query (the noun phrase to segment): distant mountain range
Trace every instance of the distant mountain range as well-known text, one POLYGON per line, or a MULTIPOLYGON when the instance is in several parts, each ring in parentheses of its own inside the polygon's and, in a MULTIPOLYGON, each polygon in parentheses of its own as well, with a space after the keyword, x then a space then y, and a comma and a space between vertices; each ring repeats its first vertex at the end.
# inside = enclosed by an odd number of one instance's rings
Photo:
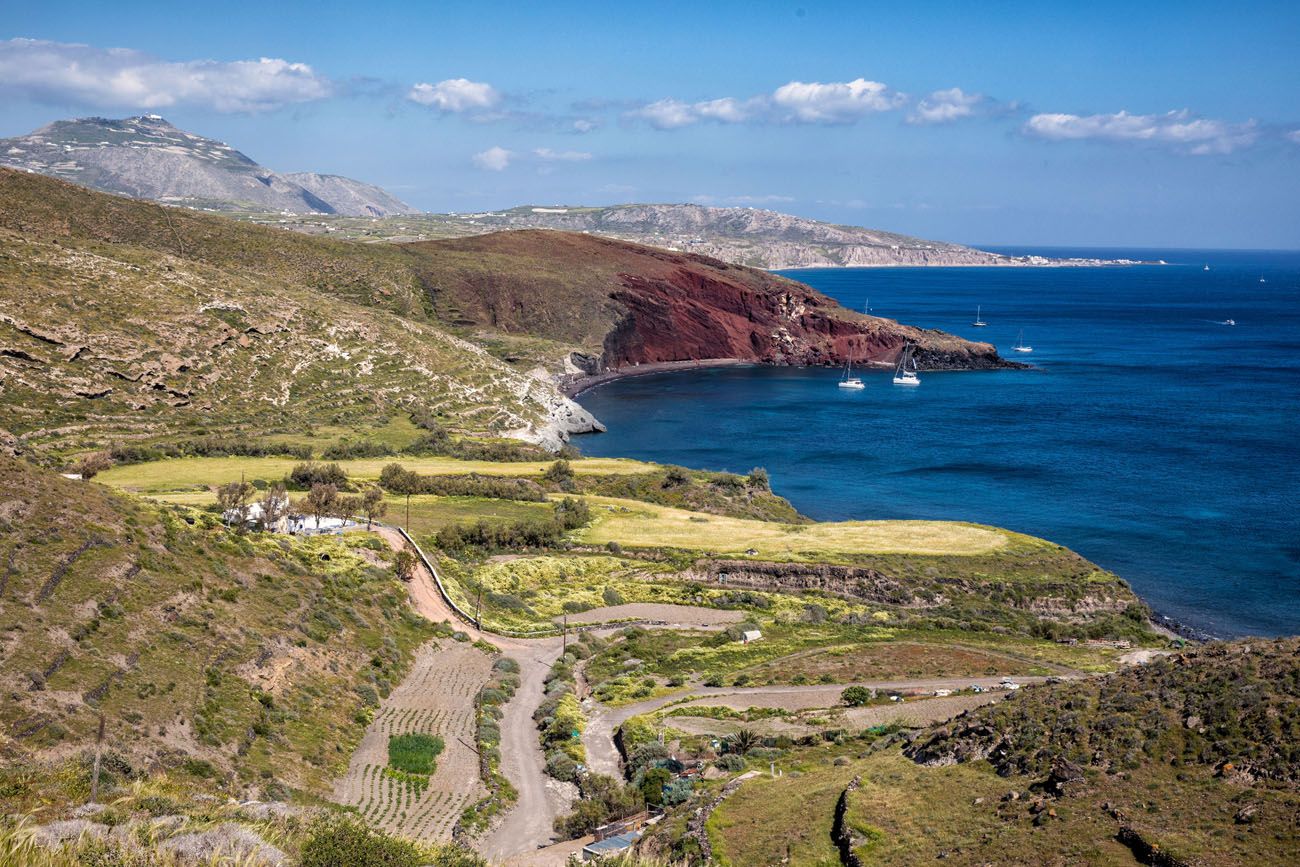
POLYGON ((226 144, 181 130, 155 114, 122 119, 86 118, 54 122, 30 134, 0 140, 0 164, 52 176, 110 193, 201 209, 248 214, 257 221, 302 232, 374 240, 408 241, 470 236, 505 230, 548 229, 580 232, 701 255, 762 269, 873 266, 1033 266, 1127 264, 1093 259, 1050 259, 1034 256, 1007 256, 947 242, 933 241, 880 230, 827 223, 768 210, 710 207, 694 204, 628 204, 605 207, 530 206, 480 213, 424 214, 379 187, 336 175, 273 172, 226 144))
POLYGON ((224 143, 180 130, 155 114, 123 119, 87 118, 54 122, 27 135, 0 140, 0 164, 57 177, 106 192, 203 209, 263 211, 378 217, 417 211, 377 186, 338 176, 309 173, 278 174, 224 143))

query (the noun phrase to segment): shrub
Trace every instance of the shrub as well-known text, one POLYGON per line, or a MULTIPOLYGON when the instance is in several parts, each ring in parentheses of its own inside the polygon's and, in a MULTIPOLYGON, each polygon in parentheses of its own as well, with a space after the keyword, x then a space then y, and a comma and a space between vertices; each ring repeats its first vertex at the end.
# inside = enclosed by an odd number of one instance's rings
POLYGON ((842 691, 841 696, 841 701, 846 705, 852 707, 864 706, 870 702, 872 698, 871 690, 865 687, 859 686, 850 686, 842 691))
POLYGON ((602 596, 604 603, 608 606, 618 606, 624 604, 624 597, 616 588, 607 586, 603 591, 602 596))
POLYGON ((577 762, 562 750, 557 749, 549 752, 546 757, 546 771, 549 776, 565 782, 572 782, 577 777, 577 762))
POLYGON ((749 486, 761 490, 770 490, 770 480, 768 472, 764 468, 758 467, 751 470, 746 480, 749 486))
POLYGON ((328 447, 321 453, 321 457, 326 460, 340 460, 381 457, 394 454, 393 449, 386 444, 380 442, 368 440, 349 441, 336 443, 328 447))
POLYGON ((388 744, 388 764, 395 769, 415 774, 432 774, 435 768, 435 759, 443 750, 445 745, 442 737, 423 733, 408 733, 406 734, 390 736, 388 744))
POLYGON ((287 484, 299 490, 309 490, 317 484, 327 485, 331 484, 340 489, 345 489, 348 481, 346 473, 337 463, 321 464, 313 462, 305 462, 295 465, 286 479, 287 484))
POLYGON ((427 863, 418 847, 411 843, 391 837, 372 829, 357 819, 349 817, 330 816, 319 819, 310 827, 308 841, 303 845, 299 861, 302 867, 337 867, 345 864, 354 867, 418 867, 427 863))
POLYGON ((746 761, 742 756, 729 753, 718 758, 715 764, 719 769, 729 772, 736 772, 744 770, 746 766, 746 761))

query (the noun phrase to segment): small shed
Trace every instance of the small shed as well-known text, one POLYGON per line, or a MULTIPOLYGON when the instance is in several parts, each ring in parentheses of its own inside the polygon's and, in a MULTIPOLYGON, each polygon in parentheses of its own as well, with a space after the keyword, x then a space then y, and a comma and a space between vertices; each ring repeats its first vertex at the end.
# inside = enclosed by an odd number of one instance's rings
POLYGON ((762 634, 760 630, 754 629, 756 630, 746 630, 741 633, 741 641, 744 645, 762 639, 762 634))
POLYGON ((627 851, 641 838, 641 831, 630 831, 625 833, 605 838, 589 844, 582 849, 582 856, 584 861, 592 861, 618 855, 627 851))

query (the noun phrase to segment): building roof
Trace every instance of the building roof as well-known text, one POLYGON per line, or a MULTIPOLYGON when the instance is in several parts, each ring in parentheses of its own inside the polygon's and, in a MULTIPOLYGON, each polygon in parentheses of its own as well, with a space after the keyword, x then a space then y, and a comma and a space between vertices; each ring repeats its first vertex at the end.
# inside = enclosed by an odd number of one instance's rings
POLYGON ((623 851, 635 843, 641 836, 640 831, 631 831, 588 844, 583 850, 584 853, 604 855, 623 851))

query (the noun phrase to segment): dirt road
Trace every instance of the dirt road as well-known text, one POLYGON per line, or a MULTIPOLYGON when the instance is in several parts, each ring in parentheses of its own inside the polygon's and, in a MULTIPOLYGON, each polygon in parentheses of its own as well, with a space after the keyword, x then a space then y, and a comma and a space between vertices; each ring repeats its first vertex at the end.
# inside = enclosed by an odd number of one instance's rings
MULTIPOLYGON (((622 723, 634 716, 651 712, 689 695, 700 697, 682 706, 723 706, 738 710, 754 707, 769 707, 798 710, 839 706, 841 692, 849 685, 859 685, 883 691, 958 689, 976 684, 988 688, 998 685, 1000 677, 954 678, 877 681, 828 685, 737 687, 699 687, 615 708, 609 708, 594 702, 589 703, 589 722, 582 738, 591 770, 616 776, 619 772, 619 756, 613 742, 613 734, 622 723)), ((1016 678, 1019 683, 1043 682, 1044 677, 1016 678)), ((902 702, 902 708, 919 709, 923 702, 902 702)))

